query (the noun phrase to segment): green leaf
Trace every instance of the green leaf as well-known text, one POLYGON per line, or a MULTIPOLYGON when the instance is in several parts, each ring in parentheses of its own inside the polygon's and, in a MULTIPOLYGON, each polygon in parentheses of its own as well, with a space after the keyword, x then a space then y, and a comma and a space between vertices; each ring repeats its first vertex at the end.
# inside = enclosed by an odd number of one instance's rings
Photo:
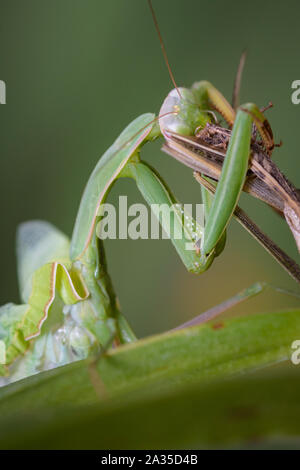
POLYGON ((178 388, 185 387, 191 391, 196 384, 204 384, 212 380, 225 378, 255 370, 289 360, 293 351, 291 347, 294 340, 300 337, 300 310, 279 313, 250 315, 216 322, 152 337, 112 350, 99 360, 96 366, 87 361, 81 361, 28 378, 0 389, 0 416, 16 413, 31 412, 42 409, 48 410, 63 406, 89 405, 100 401, 105 409, 119 400, 128 400, 131 396, 146 397, 151 389, 154 394, 175 393, 178 388))
POLYGON ((282 370, 276 373, 256 374, 245 377, 236 377, 226 381, 219 381, 208 384, 198 384, 164 392, 150 389, 146 396, 134 394, 118 401, 108 401, 105 407, 100 404, 75 408, 59 407, 54 411, 47 408, 37 411, 30 410, 1 419, 0 438, 0 449, 151 449, 243 447, 278 448, 289 447, 300 449, 300 409, 299 404, 300 376, 297 370, 289 371, 282 370))
POLYGON ((47 222, 38 220, 34 220, 23 223, 18 227, 16 248, 17 252, 17 262, 19 285, 22 302, 27 303, 31 292, 32 284, 32 276, 34 272, 45 264, 54 261, 59 261, 63 262, 69 260, 69 249, 70 243, 68 238, 51 224, 47 222))

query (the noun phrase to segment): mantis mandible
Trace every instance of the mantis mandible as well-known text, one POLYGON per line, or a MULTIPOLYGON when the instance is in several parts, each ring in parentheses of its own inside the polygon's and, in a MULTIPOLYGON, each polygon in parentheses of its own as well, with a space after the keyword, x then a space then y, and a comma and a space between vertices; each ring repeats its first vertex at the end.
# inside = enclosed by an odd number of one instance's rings
MULTIPOLYGON (((255 104, 246 104, 235 110, 215 87, 206 81, 200 81, 190 89, 176 87, 169 94, 163 104, 158 117, 151 113, 142 114, 128 126, 100 159, 88 181, 80 205, 71 240, 48 223, 40 221, 27 222, 20 227, 17 238, 18 271, 22 305, 7 304, 0 308, 0 341, 5 350, 5 359, 0 367, 0 375, 5 377, 4 382, 15 380, 49 368, 92 355, 109 347, 112 343, 116 345, 134 341, 135 336, 120 310, 107 269, 103 245, 97 234, 102 218, 101 209, 114 183, 124 177, 133 179, 145 200, 149 205, 165 205, 172 208, 173 223, 184 235, 178 239, 170 232, 170 238, 178 254, 189 271, 197 274, 207 270, 215 258, 222 252, 225 242, 225 231, 233 213, 237 211, 237 204, 241 191, 245 185, 253 141, 253 123, 261 138, 260 147, 269 159, 274 146, 271 128, 262 111, 255 104), (187 225, 179 203, 160 177, 149 165, 140 159, 140 151, 144 144, 162 136, 169 153, 175 153, 185 163, 182 153, 184 138, 191 147, 198 133, 214 125, 214 113, 217 109, 231 128, 226 146, 226 157, 223 165, 218 164, 217 186, 212 185, 212 180, 201 179, 206 221, 204 231, 191 216, 187 225), (187 249, 187 244, 194 244, 194 250, 187 249)), ((299 281, 300 277, 299 267, 294 262, 292 275, 299 281)), ((291 209, 298 215, 299 205, 292 199, 291 209)), ((249 186, 257 198, 256 186, 250 182, 249 186)), ((161 226, 167 230, 164 218, 159 215, 161 226)), ((207 170, 201 168, 201 174, 212 177, 207 170)), ((216 150, 207 146, 206 155, 216 150)), ((197 163, 198 155, 194 152, 191 157, 197 163)))

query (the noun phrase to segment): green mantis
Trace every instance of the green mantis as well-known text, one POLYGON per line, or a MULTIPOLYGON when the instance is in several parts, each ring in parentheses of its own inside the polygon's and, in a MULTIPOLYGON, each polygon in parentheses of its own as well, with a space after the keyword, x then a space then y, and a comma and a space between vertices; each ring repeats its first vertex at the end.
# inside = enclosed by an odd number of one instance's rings
MULTIPOLYGON (((240 193, 245 185, 250 160, 251 146, 259 145, 269 159, 274 146, 271 128, 262 112, 253 104, 246 104, 235 110, 215 87, 207 81, 195 83, 191 89, 177 88, 171 91, 163 104, 158 117, 151 113, 142 114, 126 128, 100 159, 89 179, 81 201, 71 240, 49 224, 39 221, 28 222, 20 228, 17 240, 18 268, 22 305, 7 304, 0 309, 0 341, 5 350, 5 359, 0 367, 0 374, 4 377, 3 382, 13 380, 78 359, 97 354, 113 344, 118 345, 136 340, 135 336, 121 311, 107 270, 103 245, 97 234, 102 221, 102 208, 113 185, 121 178, 132 178, 149 206, 164 205, 171 209, 174 232, 182 232, 181 238, 169 233, 171 241, 184 264, 189 271, 197 274, 206 271, 224 248, 226 228, 236 208, 240 193), (226 144, 226 158, 217 180, 216 194, 213 198, 205 186, 202 191, 206 222, 204 230, 195 220, 183 213, 180 205, 159 175, 139 157, 143 145, 163 136, 169 149, 182 147, 179 139, 188 139, 190 147, 198 133, 214 125, 214 113, 216 109, 232 128, 226 144), (259 144, 253 136, 253 124, 261 137, 259 144), (187 249, 192 244, 194 249, 187 249)), ((298 216, 299 206, 292 197, 289 208, 298 216)), ((166 230, 166 221, 162 215, 158 215, 161 224, 166 230)))
MULTIPOLYGON (((117 344, 129 342, 136 338, 120 311, 106 267, 104 251, 101 240, 97 236, 97 226, 101 218, 101 206, 105 201, 112 186, 118 178, 127 177, 133 178, 148 203, 164 204, 171 207, 176 201, 163 182, 151 168, 139 159, 140 148, 146 141, 158 137, 153 114, 149 113, 139 117, 130 124, 99 161, 90 178, 84 192, 78 213, 71 242, 60 232, 49 224, 39 221, 29 222, 20 227, 17 240, 18 267, 21 296, 24 304, 19 306, 8 304, 2 307, 0 313, 0 340, 5 344, 6 354, 5 363, 0 366, 1 376, 10 375, 12 380, 89 355, 106 348, 113 342, 117 344)), ((196 272, 205 269, 200 263, 200 254, 186 249, 186 243, 194 241, 195 236, 193 232, 184 227, 180 208, 175 205, 174 224, 184 228, 184 238, 171 238, 177 251, 189 270, 196 272)))

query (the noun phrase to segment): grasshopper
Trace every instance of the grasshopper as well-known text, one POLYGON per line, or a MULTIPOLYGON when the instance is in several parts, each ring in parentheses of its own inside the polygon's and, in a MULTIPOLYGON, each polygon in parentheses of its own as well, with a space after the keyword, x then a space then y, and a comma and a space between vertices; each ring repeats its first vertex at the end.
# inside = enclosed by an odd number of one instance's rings
MULTIPOLYGON (((209 82, 198 82, 189 90, 175 86, 164 102, 157 118, 152 112, 144 114, 132 121, 99 160, 87 183, 79 208, 71 240, 47 222, 31 221, 21 225, 17 234, 18 277, 22 301, 21 305, 7 304, 0 308, 0 328, 1 356, 0 373, 3 384, 76 360, 95 355, 111 346, 135 341, 136 337, 120 309, 107 269, 103 244, 97 235, 103 219, 102 207, 117 180, 124 177, 133 179, 148 205, 164 205, 172 210, 172 224, 183 234, 179 239, 169 232, 171 241, 187 269, 196 274, 205 272, 224 248, 226 226, 234 213, 244 225, 299 282, 300 270, 297 264, 264 237, 258 228, 236 207, 241 190, 247 188, 251 194, 264 200, 287 216, 287 211, 296 224, 299 211, 299 201, 293 186, 283 178, 290 190, 284 192, 282 181, 272 188, 261 175, 262 168, 270 175, 271 155, 274 145, 271 128, 262 111, 255 104, 246 104, 235 110, 209 82), (164 150, 195 169, 197 178, 203 186, 206 222, 204 230, 192 217, 182 213, 182 207, 157 172, 140 159, 140 152, 144 144, 162 136, 165 140, 164 150), (229 130, 216 125, 214 113, 216 109, 228 123, 229 130), (257 142, 252 126, 260 134, 261 142, 257 142), (279 186, 282 190, 279 198, 277 191, 279 186), (265 168, 262 159, 270 166, 265 168), (193 251, 186 247, 193 244, 193 251), (249 166, 253 174, 249 175, 249 166)), ((229 305, 262 291, 261 286, 256 286, 225 305, 229 305)), ((168 231, 164 217, 156 214, 163 228, 168 231)), ((222 310, 219 306, 213 314, 222 310)))

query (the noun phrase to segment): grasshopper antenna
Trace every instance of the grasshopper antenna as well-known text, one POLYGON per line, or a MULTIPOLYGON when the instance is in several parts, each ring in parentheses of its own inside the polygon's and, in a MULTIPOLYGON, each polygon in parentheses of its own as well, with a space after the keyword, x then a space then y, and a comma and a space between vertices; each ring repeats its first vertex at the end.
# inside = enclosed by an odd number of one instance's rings
POLYGON ((241 84, 242 76, 245 63, 247 55, 247 52, 248 51, 244 50, 241 55, 238 67, 234 85, 232 100, 232 105, 234 110, 238 109, 239 103, 239 99, 241 84))
POLYGON ((154 24, 157 32, 161 47, 165 62, 168 69, 169 75, 173 84, 175 89, 176 89, 178 94, 180 98, 182 98, 181 94, 175 80, 173 73, 171 69, 166 51, 166 50, 162 37, 159 27, 156 15, 153 8, 151 0, 148 0, 148 4, 151 12, 154 24))

